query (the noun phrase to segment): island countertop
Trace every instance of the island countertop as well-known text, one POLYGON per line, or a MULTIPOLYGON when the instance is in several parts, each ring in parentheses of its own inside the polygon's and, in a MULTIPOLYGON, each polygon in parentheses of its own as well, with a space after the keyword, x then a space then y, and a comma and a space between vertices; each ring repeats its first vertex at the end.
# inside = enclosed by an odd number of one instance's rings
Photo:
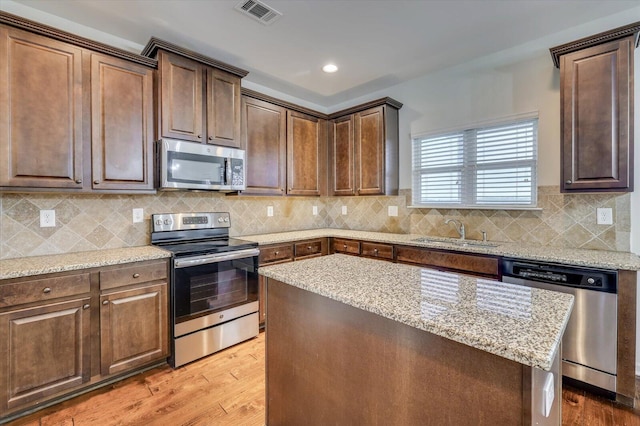
POLYGON ((565 329, 573 304, 573 295, 537 289, 485 279, 413 266, 338 254, 261 268, 259 274, 375 314, 532 367, 549 370, 565 329))

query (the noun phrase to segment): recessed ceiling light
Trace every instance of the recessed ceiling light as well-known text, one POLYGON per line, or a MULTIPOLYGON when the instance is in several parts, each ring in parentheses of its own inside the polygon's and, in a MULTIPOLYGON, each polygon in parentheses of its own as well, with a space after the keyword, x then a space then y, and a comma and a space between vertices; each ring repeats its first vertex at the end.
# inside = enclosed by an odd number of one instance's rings
POLYGON ((328 64, 324 66, 323 65, 322 69, 324 72, 329 73, 333 73, 337 71, 338 69, 338 67, 336 65, 332 64, 328 64))

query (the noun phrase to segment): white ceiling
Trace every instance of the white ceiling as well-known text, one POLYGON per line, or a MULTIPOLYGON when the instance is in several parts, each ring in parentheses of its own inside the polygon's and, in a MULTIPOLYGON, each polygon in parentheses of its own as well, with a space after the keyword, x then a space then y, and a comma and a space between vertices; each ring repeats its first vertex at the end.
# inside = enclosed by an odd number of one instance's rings
POLYGON ((638 1, 612 0, 441 0, 263 0, 284 15, 268 27, 234 10, 238 0, 16 0, 14 2, 108 33, 144 46, 152 35, 250 71, 246 80, 325 107, 392 86, 401 82, 498 52, 607 16, 630 10, 629 23, 637 21, 638 1), (335 62, 340 68, 336 74, 324 74, 320 68, 327 62, 335 62))

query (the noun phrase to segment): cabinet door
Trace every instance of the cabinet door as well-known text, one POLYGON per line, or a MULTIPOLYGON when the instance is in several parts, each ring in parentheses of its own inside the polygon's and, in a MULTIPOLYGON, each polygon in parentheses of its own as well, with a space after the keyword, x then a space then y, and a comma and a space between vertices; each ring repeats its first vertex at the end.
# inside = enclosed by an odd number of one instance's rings
POLYGON ((153 70, 119 59, 93 54, 91 64, 92 130, 92 165, 93 189, 153 190, 153 70))
POLYGON ((0 186, 55 188, 82 188, 83 165, 82 160, 83 147, 82 126, 83 112, 82 89, 82 49, 65 43, 11 28, 0 27, 0 127, 0 186))
POLYGON ((265 324, 266 318, 266 281, 264 276, 259 275, 258 287, 259 295, 259 323, 261 326, 265 324))
POLYGON ((286 110, 278 106, 259 100, 247 97, 242 97, 242 138, 246 153, 246 194, 271 195, 284 195, 286 180, 286 110))
POLYGON ((0 389, 0 412, 27 405, 63 391, 77 387, 90 380, 90 301, 88 297, 69 301, 49 304, 6 312, 0 315, 0 377, 2 385, 0 389))
POLYGON ((287 111, 287 194, 312 196, 323 195, 326 191, 326 121, 318 118, 293 111, 287 111))
POLYGON ((228 146, 237 148, 241 148, 241 137, 240 133, 241 121, 240 117, 241 113, 240 93, 241 79, 238 77, 226 72, 212 68, 207 68, 207 143, 228 146))
POLYGON ((160 96, 161 108, 161 133, 163 137, 202 142, 204 137, 203 118, 203 66, 199 63, 180 56, 161 51, 158 56, 161 73, 161 92, 160 96))
POLYGON ((329 145, 329 161, 330 169, 329 173, 330 191, 330 195, 336 196, 355 195, 354 174, 354 116, 350 115, 332 121, 329 145))
POLYGON ((106 376, 135 368, 166 357, 168 353, 168 332, 167 283, 153 285, 101 295, 100 299, 101 307, 100 317, 101 341, 101 373, 106 376))
POLYGON ((633 138, 632 130, 633 98, 631 79, 633 74, 633 37, 592 47, 562 56, 560 64, 561 76, 562 179, 561 186, 563 191, 600 190, 631 191, 633 183, 631 149, 633 138))
POLYGON ((384 195, 385 191, 384 182, 385 184, 385 129, 384 108, 380 106, 355 114, 355 147, 356 157, 355 161, 356 179, 356 192, 361 195, 384 195))

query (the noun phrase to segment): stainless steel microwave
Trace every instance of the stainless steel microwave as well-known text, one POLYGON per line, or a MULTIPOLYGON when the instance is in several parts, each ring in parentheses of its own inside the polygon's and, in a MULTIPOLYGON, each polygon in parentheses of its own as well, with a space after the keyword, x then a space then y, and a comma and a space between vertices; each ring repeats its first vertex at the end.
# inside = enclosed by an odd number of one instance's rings
POLYGON ((167 190, 187 189, 196 190, 239 191, 244 190, 246 178, 245 161, 245 151, 240 149, 203 144, 170 139, 161 139, 157 144, 158 172, 158 189, 167 190))

